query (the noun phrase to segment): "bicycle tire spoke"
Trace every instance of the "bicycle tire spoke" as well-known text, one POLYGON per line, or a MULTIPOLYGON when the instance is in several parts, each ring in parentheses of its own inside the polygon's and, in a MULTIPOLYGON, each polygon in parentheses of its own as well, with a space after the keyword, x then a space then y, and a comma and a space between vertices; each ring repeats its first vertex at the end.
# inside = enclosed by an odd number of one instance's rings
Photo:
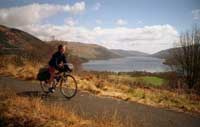
POLYGON ((77 84, 75 80, 72 76, 68 76, 64 79, 63 80, 61 87, 61 92, 66 98, 70 98, 74 96, 76 94, 77 88, 77 84))

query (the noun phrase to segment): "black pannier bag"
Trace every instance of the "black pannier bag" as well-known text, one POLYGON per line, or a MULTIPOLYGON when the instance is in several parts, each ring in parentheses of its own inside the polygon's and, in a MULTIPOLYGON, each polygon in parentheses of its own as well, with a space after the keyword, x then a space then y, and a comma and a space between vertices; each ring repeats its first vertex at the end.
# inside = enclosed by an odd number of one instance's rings
POLYGON ((50 79, 50 74, 48 70, 48 68, 40 68, 40 69, 37 75, 37 80, 41 81, 45 81, 50 79))

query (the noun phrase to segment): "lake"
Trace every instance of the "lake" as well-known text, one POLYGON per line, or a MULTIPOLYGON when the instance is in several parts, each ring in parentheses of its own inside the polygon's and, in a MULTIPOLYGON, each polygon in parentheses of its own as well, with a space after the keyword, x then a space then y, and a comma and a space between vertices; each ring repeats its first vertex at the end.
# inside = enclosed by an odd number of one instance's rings
POLYGON ((169 66, 168 66, 164 64, 163 65, 164 59, 161 59, 153 57, 127 57, 123 58, 119 58, 104 60, 92 60, 88 62, 83 64, 83 68, 86 70, 103 71, 124 72, 138 71, 155 72, 165 72, 170 70, 169 66))

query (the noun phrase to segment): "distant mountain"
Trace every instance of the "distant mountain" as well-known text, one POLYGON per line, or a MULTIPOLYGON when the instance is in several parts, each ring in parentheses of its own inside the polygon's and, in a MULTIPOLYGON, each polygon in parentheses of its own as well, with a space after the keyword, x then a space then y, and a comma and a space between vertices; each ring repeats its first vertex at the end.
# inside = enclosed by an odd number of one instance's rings
POLYGON ((117 58, 121 56, 117 54, 102 46, 94 44, 89 44, 77 42, 58 41, 52 41, 47 43, 50 43, 48 44, 55 45, 60 44, 62 43, 67 45, 68 49, 69 51, 70 49, 71 54, 87 60, 91 60, 104 59, 117 58))
POLYGON ((136 56, 148 56, 149 54, 137 51, 127 50, 115 49, 111 49, 111 51, 118 55, 122 57, 136 56))
POLYGON ((42 57, 48 56, 49 52, 52 51, 52 47, 39 39, 33 36, 26 32, 16 29, 15 29, 0 25, 0 54, 15 54, 20 53, 20 55, 22 55, 26 53, 32 54, 33 55, 34 53, 34 56, 44 56, 42 57))
POLYGON ((67 45, 72 54, 88 60, 101 59, 119 58, 121 57, 138 56, 148 56, 149 54, 137 51, 126 50, 116 49, 108 49, 102 46, 95 44, 89 44, 77 42, 72 42, 56 41, 52 41, 48 43, 55 45, 57 43, 63 43, 67 45))
POLYGON ((172 49, 168 49, 160 51, 149 56, 161 58, 163 59, 166 59, 170 57, 170 55, 173 55, 171 54, 175 52, 179 49, 175 48, 170 48, 172 49))

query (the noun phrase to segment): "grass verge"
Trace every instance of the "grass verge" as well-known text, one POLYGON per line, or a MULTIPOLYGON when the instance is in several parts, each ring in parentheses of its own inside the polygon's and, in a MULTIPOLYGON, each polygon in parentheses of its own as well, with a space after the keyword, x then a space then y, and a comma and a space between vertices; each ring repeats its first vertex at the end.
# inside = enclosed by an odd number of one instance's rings
POLYGON ((0 126, 7 127, 124 127, 121 123, 117 118, 115 114, 114 113, 113 117, 109 117, 109 118, 105 116, 101 117, 98 117, 98 120, 86 119, 83 118, 75 114, 71 109, 67 109, 58 104, 45 104, 45 102, 39 98, 27 97, 22 97, 17 95, 13 92, 7 89, 1 89, 0 92, 0 126))

